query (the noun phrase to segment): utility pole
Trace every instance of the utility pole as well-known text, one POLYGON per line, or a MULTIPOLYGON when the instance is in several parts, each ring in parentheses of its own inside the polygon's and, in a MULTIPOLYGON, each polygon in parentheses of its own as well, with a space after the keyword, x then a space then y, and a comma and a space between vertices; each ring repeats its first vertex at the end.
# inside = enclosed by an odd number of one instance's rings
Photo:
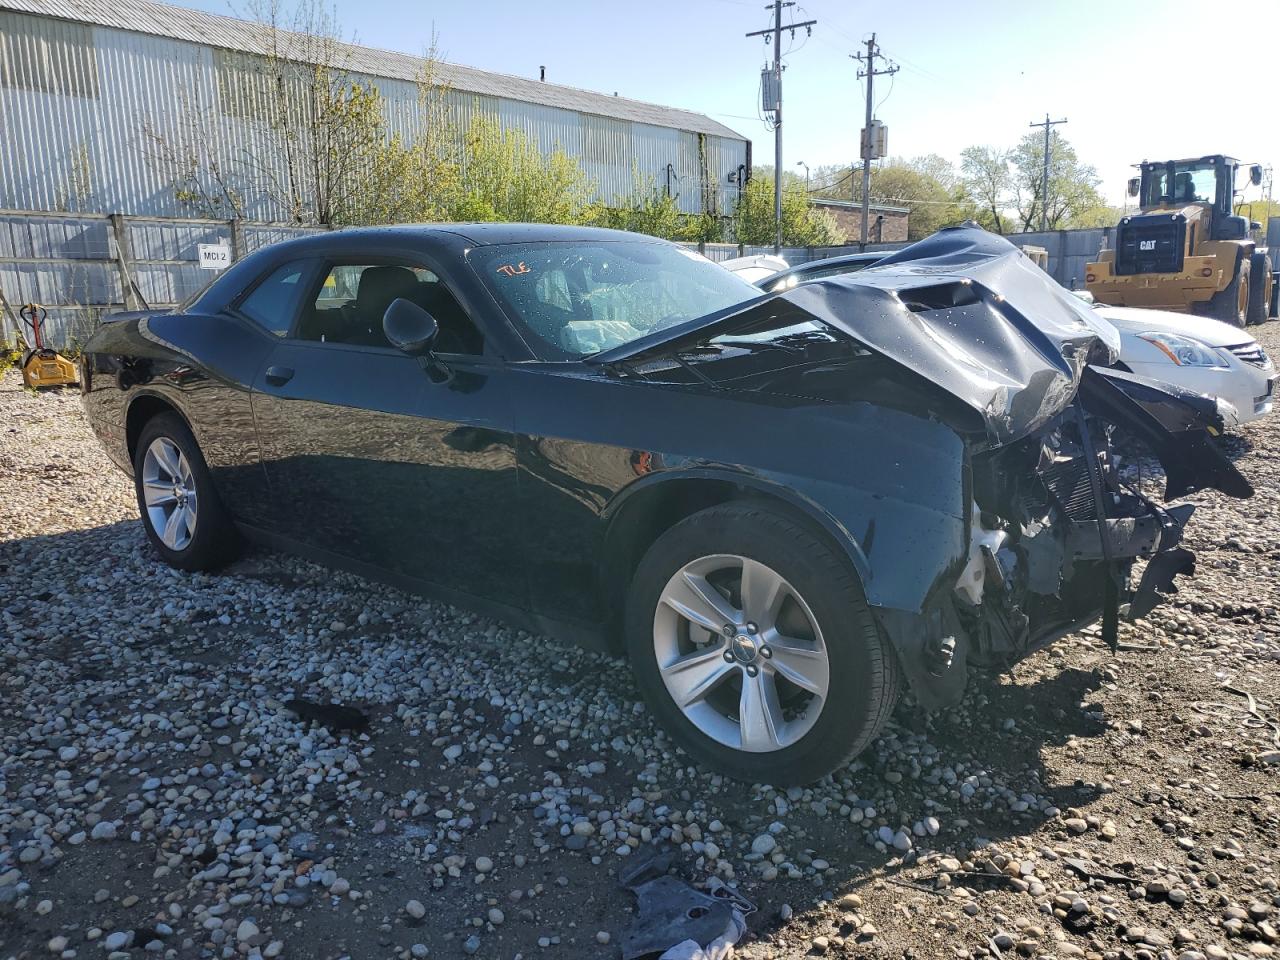
POLYGON ((893 75, 899 68, 880 53, 876 41, 876 36, 874 32, 866 42, 868 51, 850 56, 862 64, 857 77, 866 79, 865 127, 862 136, 862 156, 863 160, 861 210, 861 243, 864 247, 869 237, 870 174, 872 158, 876 151, 872 142, 872 125, 874 109, 873 90, 874 78, 879 75, 893 75), (877 58, 886 65, 878 70, 876 66, 877 58))
POLYGON ((1029 123, 1030 128, 1044 127, 1044 141, 1041 201, 1041 221, 1040 228, 1042 233, 1047 230, 1048 189, 1051 149, 1050 135, 1052 126, 1068 123, 1066 118, 1055 121, 1051 120, 1047 112, 1044 121, 1029 123))
POLYGON ((775 136, 775 235, 774 254, 780 253, 782 234, 782 186, 783 164, 782 133, 782 90, 781 35, 784 29, 790 30, 793 37, 796 29, 804 27, 811 33, 811 28, 818 21, 793 22, 785 27, 782 23, 782 15, 784 8, 796 6, 791 0, 774 0, 765 9, 774 11, 774 24, 772 28, 747 33, 745 37, 763 36, 770 38, 773 45, 772 92, 762 77, 763 108, 768 112, 772 112, 775 136))

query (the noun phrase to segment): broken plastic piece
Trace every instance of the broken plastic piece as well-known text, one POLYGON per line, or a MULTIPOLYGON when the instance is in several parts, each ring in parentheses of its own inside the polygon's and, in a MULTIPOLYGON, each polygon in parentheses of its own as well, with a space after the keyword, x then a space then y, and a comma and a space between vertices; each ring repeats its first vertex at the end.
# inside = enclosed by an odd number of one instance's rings
POLYGON ((730 960, 734 953, 734 947, 746 931, 746 925, 744 916, 735 910, 732 916, 729 928, 720 936, 705 947, 700 946, 696 941, 689 939, 675 945, 662 954, 659 960, 730 960))
POLYGON ((755 911, 754 904, 715 877, 709 882, 710 894, 699 891, 680 879, 667 873, 673 863, 673 853, 654 851, 632 864, 622 877, 622 885, 632 890, 638 900, 636 918, 622 940, 622 960, 632 960, 659 955, 665 960, 724 960, 732 955, 732 947, 746 930, 745 914, 755 911), (687 952, 670 953, 674 948, 687 952))

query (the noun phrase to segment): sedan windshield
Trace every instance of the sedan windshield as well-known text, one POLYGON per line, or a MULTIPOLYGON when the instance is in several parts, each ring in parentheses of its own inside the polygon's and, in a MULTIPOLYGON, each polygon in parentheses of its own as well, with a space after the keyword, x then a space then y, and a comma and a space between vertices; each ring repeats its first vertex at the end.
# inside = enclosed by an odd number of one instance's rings
POLYGON ((538 354, 555 359, 577 359, 624 345, 656 331, 675 326, 761 296, 761 290, 701 256, 671 244, 638 240, 591 240, 507 244, 475 248, 470 255, 472 265, 526 333, 538 354))

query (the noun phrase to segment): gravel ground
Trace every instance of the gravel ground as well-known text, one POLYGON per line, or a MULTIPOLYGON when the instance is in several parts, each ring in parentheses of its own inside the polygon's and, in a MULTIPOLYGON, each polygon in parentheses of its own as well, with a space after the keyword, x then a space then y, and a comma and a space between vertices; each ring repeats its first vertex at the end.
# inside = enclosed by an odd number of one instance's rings
MULTIPOLYGON (((815 788, 783 790, 734 783, 692 768, 647 717, 623 663, 281 555, 255 551, 218 576, 180 574, 159 564, 143 540, 129 482, 110 465, 87 429, 75 394, 26 395, 11 372, 0 394, 0 957, 616 957, 635 905, 617 875, 655 840, 673 847, 681 875, 697 886, 725 880, 757 904, 739 956, 1214 958, 1269 956, 1280 950, 1280 615, 1280 420, 1250 426, 1229 444, 1259 492, 1251 502, 1201 494, 1189 535, 1201 572, 1172 603, 1123 633, 1125 648, 1113 656, 1089 630, 1001 676, 977 676, 963 705, 928 718, 904 703, 888 733, 862 759, 815 788), (366 729, 332 733, 284 706, 296 698, 356 705, 370 717, 366 729)), ((1260 338, 1280 356, 1280 324, 1269 325, 1260 338)))

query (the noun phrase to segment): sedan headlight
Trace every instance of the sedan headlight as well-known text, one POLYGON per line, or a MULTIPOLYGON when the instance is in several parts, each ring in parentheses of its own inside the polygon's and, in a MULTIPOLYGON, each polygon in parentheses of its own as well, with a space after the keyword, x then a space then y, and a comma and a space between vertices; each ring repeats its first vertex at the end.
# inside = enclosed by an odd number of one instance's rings
POLYGON ((1139 338, 1153 345, 1167 356, 1171 361, 1180 366, 1226 368, 1228 364, 1221 355, 1208 345, 1191 338, 1166 332, 1155 331, 1138 334, 1139 338))

